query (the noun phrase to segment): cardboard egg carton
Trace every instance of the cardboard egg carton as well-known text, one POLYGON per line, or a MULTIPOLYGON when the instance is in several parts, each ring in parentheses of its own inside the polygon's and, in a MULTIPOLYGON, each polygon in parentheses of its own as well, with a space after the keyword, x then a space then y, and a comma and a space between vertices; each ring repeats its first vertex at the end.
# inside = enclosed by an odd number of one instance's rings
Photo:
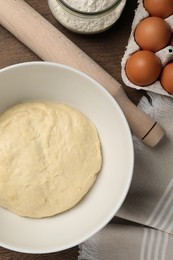
MULTIPOLYGON (((173 95, 171 95, 164 90, 161 85, 159 80, 150 85, 145 87, 136 85, 134 84, 127 78, 125 70, 125 66, 128 58, 131 55, 135 52, 140 50, 140 48, 135 41, 134 36, 134 32, 136 27, 139 23, 140 21, 149 16, 149 14, 146 10, 143 5, 143 0, 138 0, 138 7, 137 7, 132 25, 131 32, 126 50, 122 59, 121 66, 121 74, 123 82, 128 86, 137 89, 142 89, 147 91, 151 91, 156 93, 168 96, 173 97, 173 95)), ((169 62, 173 59, 173 46, 169 45, 163 49, 155 53, 160 59, 163 67, 169 62)), ((172 15, 165 19, 165 20, 171 26, 172 32, 173 30, 173 15, 172 15)))

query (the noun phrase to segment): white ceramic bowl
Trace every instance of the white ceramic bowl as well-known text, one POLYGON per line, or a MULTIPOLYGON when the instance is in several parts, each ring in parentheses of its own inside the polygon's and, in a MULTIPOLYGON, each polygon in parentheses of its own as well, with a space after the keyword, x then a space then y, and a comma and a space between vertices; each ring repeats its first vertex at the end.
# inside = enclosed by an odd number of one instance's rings
POLYGON ((132 177, 134 159, 133 144, 128 124, 119 106, 110 94, 94 80, 80 72, 65 66, 57 64, 45 62, 31 62, 11 66, 4 69, 0 70, 0 112, 1 112, 18 103, 30 100, 47 100, 65 103, 73 106, 85 114, 96 126, 100 136, 102 146, 103 158, 103 167, 93 187, 83 200, 76 206, 68 211, 56 216, 42 219, 33 219, 20 217, 0 207, 0 246, 20 252, 33 253, 48 253, 63 250, 77 245, 92 236, 107 224, 116 213, 122 204, 128 192, 132 177))

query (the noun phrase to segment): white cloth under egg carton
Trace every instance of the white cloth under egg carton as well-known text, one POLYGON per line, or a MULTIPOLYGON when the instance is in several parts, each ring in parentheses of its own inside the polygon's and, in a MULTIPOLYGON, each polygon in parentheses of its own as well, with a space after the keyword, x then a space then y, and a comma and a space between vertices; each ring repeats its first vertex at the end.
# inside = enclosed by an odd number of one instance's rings
MULTIPOLYGON (((161 85, 159 80, 150 85, 145 87, 136 85, 131 82, 126 75, 125 68, 126 63, 129 56, 133 54, 135 52, 140 50, 140 48, 136 42, 134 38, 134 32, 136 27, 142 19, 143 19, 149 16, 149 14, 146 10, 143 5, 143 0, 139 0, 138 2, 138 6, 135 13, 134 20, 133 20, 131 32, 126 50, 122 59, 121 66, 122 67, 121 72, 122 79, 125 84, 130 87, 137 89, 142 89, 147 91, 151 91, 156 93, 168 96, 173 97, 173 95, 171 95, 164 90, 161 85)), ((155 53, 160 59, 163 67, 170 61, 173 60, 173 46, 169 45, 163 49, 155 53)), ((173 30, 173 15, 172 15, 165 19, 165 20, 171 26, 172 32, 173 30)))

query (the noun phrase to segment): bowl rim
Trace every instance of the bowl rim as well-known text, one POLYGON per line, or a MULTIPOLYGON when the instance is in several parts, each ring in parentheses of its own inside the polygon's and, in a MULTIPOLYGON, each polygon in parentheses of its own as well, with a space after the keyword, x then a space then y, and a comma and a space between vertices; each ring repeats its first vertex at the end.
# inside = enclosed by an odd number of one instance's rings
POLYGON ((1 69, 0 70, 0 74, 8 71, 11 70, 25 66, 50 66, 62 68, 66 70, 70 70, 76 74, 80 75, 85 78, 86 78, 94 84, 101 91, 109 98, 110 102, 112 102, 115 107, 120 115, 123 122, 124 128, 126 128, 126 132, 128 137, 129 145, 130 152, 131 156, 130 166, 128 172, 129 172, 128 176, 128 180, 126 180, 126 188, 125 188, 120 200, 119 201, 114 209, 113 209, 111 214, 109 213, 108 215, 99 227, 95 228, 95 229, 76 241, 69 243, 58 249, 58 245, 56 248, 52 249, 47 249, 43 250, 41 249, 33 250, 25 248, 20 248, 3 243, 0 240, 0 246, 17 252, 35 254, 41 254, 58 252, 69 249, 75 246, 78 246, 85 241, 97 233, 107 225, 116 214, 122 205, 129 191, 133 176, 134 166, 134 147, 133 140, 130 128, 127 120, 120 106, 116 100, 101 84, 91 77, 83 72, 79 70, 63 64, 53 62, 45 61, 31 61, 27 62, 23 62, 11 65, 8 66, 1 69))

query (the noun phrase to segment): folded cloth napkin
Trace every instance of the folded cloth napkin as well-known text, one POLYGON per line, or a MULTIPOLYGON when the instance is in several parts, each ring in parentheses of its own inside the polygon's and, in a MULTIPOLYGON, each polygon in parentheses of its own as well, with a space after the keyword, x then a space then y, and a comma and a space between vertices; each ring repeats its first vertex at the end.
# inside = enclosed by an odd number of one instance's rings
POLYGON ((173 240, 173 236, 161 231, 150 228, 137 226, 133 225, 109 224, 104 229, 81 245, 80 246, 80 255, 77 259, 84 260, 137 260, 135 259, 144 260, 173 260, 173 252, 172 248, 173 240))
POLYGON ((139 107, 154 118, 162 125, 166 132, 166 137, 154 149, 147 146, 135 137, 133 137, 135 150, 135 162, 134 173, 130 189, 124 202, 117 214, 118 217, 123 219, 125 224, 121 224, 115 221, 115 224, 109 224, 102 230, 94 236, 79 246, 79 255, 78 259, 83 260, 133 260, 169 260, 173 259, 173 174, 173 125, 172 121, 173 99, 171 98, 152 93, 148 93, 149 98, 143 97, 139 103, 139 107), (129 226, 129 220, 131 224, 129 226))

